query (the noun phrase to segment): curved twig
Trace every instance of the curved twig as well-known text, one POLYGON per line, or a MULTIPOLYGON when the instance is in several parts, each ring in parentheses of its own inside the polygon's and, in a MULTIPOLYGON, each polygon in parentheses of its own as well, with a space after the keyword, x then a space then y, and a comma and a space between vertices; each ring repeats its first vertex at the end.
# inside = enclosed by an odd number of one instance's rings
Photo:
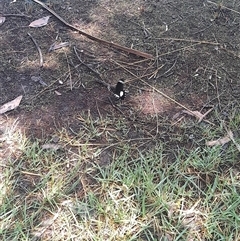
POLYGON ((38 51, 39 55, 39 61, 40 67, 43 67, 43 58, 41 50, 39 46, 36 41, 30 33, 28 33, 28 34, 32 40, 36 47, 38 51))

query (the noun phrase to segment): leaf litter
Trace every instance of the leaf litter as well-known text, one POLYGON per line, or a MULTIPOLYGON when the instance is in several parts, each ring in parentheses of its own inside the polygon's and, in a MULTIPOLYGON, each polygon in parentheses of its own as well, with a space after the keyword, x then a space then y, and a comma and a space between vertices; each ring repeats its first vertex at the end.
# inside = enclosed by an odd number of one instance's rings
POLYGON ((48 16, 40 18, 40 19, 35 20, 29 24, 29 27, 38 28, 38 27, 42 27, 48 24, 48 21, 51 16, 49 14, 48 16))
POLYGON ((13 100, 4 104, 5 105, 0 106, 0 114, 3 114, 14 109, 18 107, 21 101, 23 96, 21 95, 19 96, 13 100))

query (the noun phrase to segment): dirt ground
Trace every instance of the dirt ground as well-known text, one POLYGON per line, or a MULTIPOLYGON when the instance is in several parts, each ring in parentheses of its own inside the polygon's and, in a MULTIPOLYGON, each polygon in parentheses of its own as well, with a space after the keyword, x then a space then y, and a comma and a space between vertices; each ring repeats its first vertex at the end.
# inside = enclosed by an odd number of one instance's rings
MULTIPOLYGON (((23 99, 19 107, 2 118, 17 117, 28 138, 43 140, 51 139, 57 131, 63 128, 70 129, 74 132, 78 130, 79 124, 78 116, 89 112, 93 117, 128 118, 131 127, 139 124, 139 128, 145 128, 156 134, 156 120, 151 118, 157 116, 162 120, 168 119, 173 122, 180 111, 184 110, 181 105, 193 111, 200 111, 204 113, 211 108, 215 108, 206 118, 213 123, 218 123, 222 120, 228 121, 232 114, 239 112, 240 90, 240 83, 239 79, 240 71, 240 3, 236 1, 224 1, 221 6, 210 1, 173 0, 125 1, 100 0, 82 1, 77 0, 67 1, 47 1, 46 4, 69 23, 96 37, 153 55, 155 59, 145 59, 126 52, 117 50, 91 40, 70 29, 50 13, 35 2, 18 0, 14 1, 2 0, 0 4, 0 15, 6 17, 6 21, 0 26, 0 44, 1 48, 0 57, 0 106, 22 94, 23 99), (100 77, 110 85, 115 86, 120 78, 124 78, 126 82, 127 96, 124 102, 116 101, 113 94, 104 86, 97 81, 100 77), (46 26, 38 28, 32 28, 28 26, 32 21, 49 15, 51 16, 49 22, 46 26), (28 33, 32 35, 41 49, 43 56, 43 67, 40 67, 38 51, 28 33), (68 42, 69 46, 49 52, 49 48, 55 43, 59 43, 68 42), (81 64, 74 51, 75 46, 82 60, 81 64), (164 97, 161 92, 177 101, 180 105, 168 98, 164 97), (218 117, 214 116, 214 110, 218 111, 218 117)), ((239 130, 234 130, 237 135, 239 130)))

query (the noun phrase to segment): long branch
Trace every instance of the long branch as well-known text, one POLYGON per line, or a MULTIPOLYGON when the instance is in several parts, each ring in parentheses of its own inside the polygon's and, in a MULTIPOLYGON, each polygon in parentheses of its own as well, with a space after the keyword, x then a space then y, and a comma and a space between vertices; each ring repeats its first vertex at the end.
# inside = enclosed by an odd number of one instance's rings
POLYGON ((66 21, 51 9, 42 2, 38 0, 32 0, 36 3, 39 4, 48 11, 52 14, 63 23, 68 27, 74 30, 79 32, 79 33, 92 40, 103 44, 125 52, 129 53, 142 57, 149 59, 154 59, 154 56, 150 54, 136 50, 123 46, 119 45, 119 44, 107 41, 93 36, 83 31, 72 25, 66 21))

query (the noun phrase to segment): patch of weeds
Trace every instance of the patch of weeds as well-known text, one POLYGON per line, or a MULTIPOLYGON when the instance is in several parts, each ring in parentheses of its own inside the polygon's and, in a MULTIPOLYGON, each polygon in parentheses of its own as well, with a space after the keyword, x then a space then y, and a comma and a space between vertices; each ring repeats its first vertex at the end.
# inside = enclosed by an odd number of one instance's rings
POLYGON ((182 166, 185 170, 183 171, 187 171, 187 168, 193 168, 198 172, 210 173, 213 172, 218 169, 218 166, 224 161, 221 154, 221 147, 215 147, 211 148, 207 148, 201 149, 203 148, 197 148, 191 152, 189 154, 186 159, 179 160, 182 162, 182 166))
MULTIPOLYGON (((119 225, 118 236, 122 227, 126 224, 129 226, 133 225, 132 228, 136 232, 130 232, 130 237, 126 235, 120 236, 122 240, 139 240, 139 238, 143 236, 158 240, 157 237, 163 237, 167 234, 166 230, 159 228, 164 225, 164 223, 172 229, 175 229, 176 223, 171 223, 168 216, 168 209, 170 205, 169 198, 177 188, 177 182, 173 182, 168 176, 167 170, 163 168, 167 166, 164 160, 161 149, 163 148, 159 146, 156 148, 155 152, 144 155, 140 154, 137 159, 131 159, 131 156, 123 160, 117 160, 109 167, 104 170, 100 169, 100 174, 97 180, 100 182, 103 188, 99 199, 103 204, 107 200, 108 209, 111 210, 105 218, 112 219, 113 224, 117 220, 119 225), (115 212, 118 218, 114 220, 115 212), (151 230, 155 230, 154 234, 151 230)), ((179 193, 177 193, 174 198, 178 197, 179 193)))
POLYGON ((27 142, 19 159, 12 163, 9 160, 9 163, 4 170, 5 180, 5 185, 7 185, 7 192, 1 194, 1 208, 0 213, 2 213, 1 220, 2 218, 0 233, 1 240, 31 240, 31 230, 33 230, 39 221, 46 217, 50 210, 55 210, 57 201, 62 194, 63 179, 59 173, 59 160, 54 153, 42 150, 38 142, 31 143, 27 142))
POLYGON ((239 189, 238 181, 231 170, 221 172, 221 168, 224 163, 227 152, 222 153, 222 147, 204 148, 197 148, 191 151, 183 149, 175 152, 175 160, 169 161, 165 154, 166 145, 157 145, 151 150, 144 152, 127 142, 121 142, 113 152, 113 161, 106 166, 97 166, 98 154, 91 160, 92 152, 99 153, 99 148, 92 149, 85 145, 81 144, 85 154, 62 155, 49 151, 43 151, 38 142, 32 143, 28 142, 24 152, 16 165, 11 165, 6 171, 6 182, 11 191, 3 196, 1 210, 2 216, 0 236, 4 240, 14 240, 14 238, 28 240, 41 237, 45 240, 75 239, 90 240, 195 240, 199 237, 206 240, 220 240, 224 237, 235 237, 239 235, 236 228, 239 223, 239 203, 238 199, 239 189), (52 229, 59 230, 64 230, 64 232, 53 233, 52 229), (91 177, 91 181, 85 177, 91 177))
POLYGON ((239 197, 240 191, 239 186, 236 190, 236 186, 230 182, 234 180, 229 180, 228 178, 224 178, 216 177, 214 183, 211 185, 209 185, 208 196, 205 203, 206 209, 210 210, 207 220, 206 228, 208 233, 211 240, 238 240, 239 236, 239 231, 237 227, 240 225, 239 212, 240 212, 239 207, 240 202, 239 197))
POLYGON ((236 229, 229 229, 225 224, 223 233, 219 225, 224 220, 230 223, 236 224, 237 220, 237 206, 238 204, 236 192, 230 189, 227 196, 232 198, 222 201, 225 207, 229 207, 227 211, 219 213, 214 225, 208 221, 212 219, 212 214, 216 215, 219 208, 220 199, 217 203, 212 201, 222 189, 228 187, 221 181, 225 179, 222 174, 218 172, 218 166, 223 160, 219 156, 221 152, 221 148, 214 148, 198 149, 189 153, 182 152, 177 155, 175 163, 168 163, 167 157, 163 155, 164 146, 156 146, 154 150, 147 153, 139 153, 138 157, 132 157, 131 152, 131 148, 125 146, 110 166, 104 168, 98 167, 99 173, 97 177, 97 182, 99 183, 98 194, 94 196, 94 204, 90 205, 92 209, 95 207, 95 215, 102 218, 98 228, 94 230, 95 237, 99 239, 104 238, 110 240, 185 240, 196 239, 199 235, 204 238, 214 237, 213 241, 222 236, 231 235, 236 238, 237 233, 236 229), (108 236, 102 236, 102 230, 108 230, 108 236), (125 226, 132 227, 124 232, 125 226), (110 225, 106 228, 106 223, 110 225), (109 235, 114 232, 113 236, 109 235))

